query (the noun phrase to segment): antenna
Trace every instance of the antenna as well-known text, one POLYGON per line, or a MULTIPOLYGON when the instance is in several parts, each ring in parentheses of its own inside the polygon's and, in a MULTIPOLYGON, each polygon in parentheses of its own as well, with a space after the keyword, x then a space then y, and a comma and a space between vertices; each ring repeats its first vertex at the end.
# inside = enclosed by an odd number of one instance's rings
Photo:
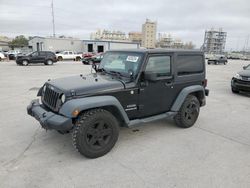
POLYGON ((51 5, 52 13, 52 17, 53 31, 53 37, 55 37, 55 27, 54 14, 54 9, 53 0, 52 1, 51 5))

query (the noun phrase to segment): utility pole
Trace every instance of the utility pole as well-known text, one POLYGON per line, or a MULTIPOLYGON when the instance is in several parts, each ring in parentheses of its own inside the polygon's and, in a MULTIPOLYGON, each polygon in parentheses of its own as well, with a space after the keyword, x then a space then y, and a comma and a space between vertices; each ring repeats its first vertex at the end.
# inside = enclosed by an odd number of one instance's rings
POLYGON ((55 37, 55 27, 54 14, 54 9, 53 0, 52 1, 51 5, 52 13, 52 17, 53 31, 53 37, 55 37))

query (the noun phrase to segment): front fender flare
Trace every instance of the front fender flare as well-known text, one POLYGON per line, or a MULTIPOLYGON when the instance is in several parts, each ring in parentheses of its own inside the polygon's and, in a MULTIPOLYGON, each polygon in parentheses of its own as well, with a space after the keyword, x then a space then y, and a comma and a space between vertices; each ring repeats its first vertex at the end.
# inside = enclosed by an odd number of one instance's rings
POLYGON ((75 118, 72 114, 73 111, 77 109, 80 111, 82 111, 90 109, 103 107, 108 106, 112 106, 116 107, 126 124, 130 123, 129 122, 129 119, 124 109, 120 103, 115 97, 111 96, 96 96, 92 97, 88 97, 77 99, 73 99, 68 101, 64 104, 63 105, 60 110, 59 113, 67 117, 71 118, 75 118))
POLYGON ((203 97, 205 97, 205 90, 203 86, 199 85, 195 85, 193 86, 189 86, 181 90, 181 91, 175 101, 171 108, 171 111, 178 112, 186 98, 190 93, 199 92, 199 91, 203 93, 203 97))

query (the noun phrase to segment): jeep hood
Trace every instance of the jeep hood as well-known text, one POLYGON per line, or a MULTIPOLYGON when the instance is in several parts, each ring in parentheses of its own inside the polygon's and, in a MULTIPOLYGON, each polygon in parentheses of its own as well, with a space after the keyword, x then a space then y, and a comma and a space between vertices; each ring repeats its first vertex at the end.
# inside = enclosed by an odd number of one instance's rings
POLYGON ((240 71, 238 74, 242 76, 249 77, 250 77, 250 70, 242 70, 244 71, 240 71))
POLYGON ((98 75, 94 76, 94 74, 89 74, 91 75, 87 75, 81 76, 83 75, 74 76, 52 80, 47 82, 47 84, 51 85, 58 89, 64 93, 68 96, 71 96, 72 91, 76 96, 83 95, 87 95, 96 94, 102 92, 116 90, 120 89, 124 89, 125 86, 124 86, 123 82, 116 79, 114 79, 109 76, 102 75, 98 75))

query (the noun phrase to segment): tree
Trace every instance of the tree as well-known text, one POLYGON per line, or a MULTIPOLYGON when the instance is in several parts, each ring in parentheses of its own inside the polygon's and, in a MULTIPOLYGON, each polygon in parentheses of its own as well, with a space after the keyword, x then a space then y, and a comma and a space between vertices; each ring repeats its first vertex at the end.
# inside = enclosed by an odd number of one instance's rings
POLYGON ((12 48, 17 47, 21 47, 28 46, 28 39, 24 37, 26 36, 21 35, 20 36, 16 36, 15 39, 12 40, 9 44, 10 47, 12 48))

